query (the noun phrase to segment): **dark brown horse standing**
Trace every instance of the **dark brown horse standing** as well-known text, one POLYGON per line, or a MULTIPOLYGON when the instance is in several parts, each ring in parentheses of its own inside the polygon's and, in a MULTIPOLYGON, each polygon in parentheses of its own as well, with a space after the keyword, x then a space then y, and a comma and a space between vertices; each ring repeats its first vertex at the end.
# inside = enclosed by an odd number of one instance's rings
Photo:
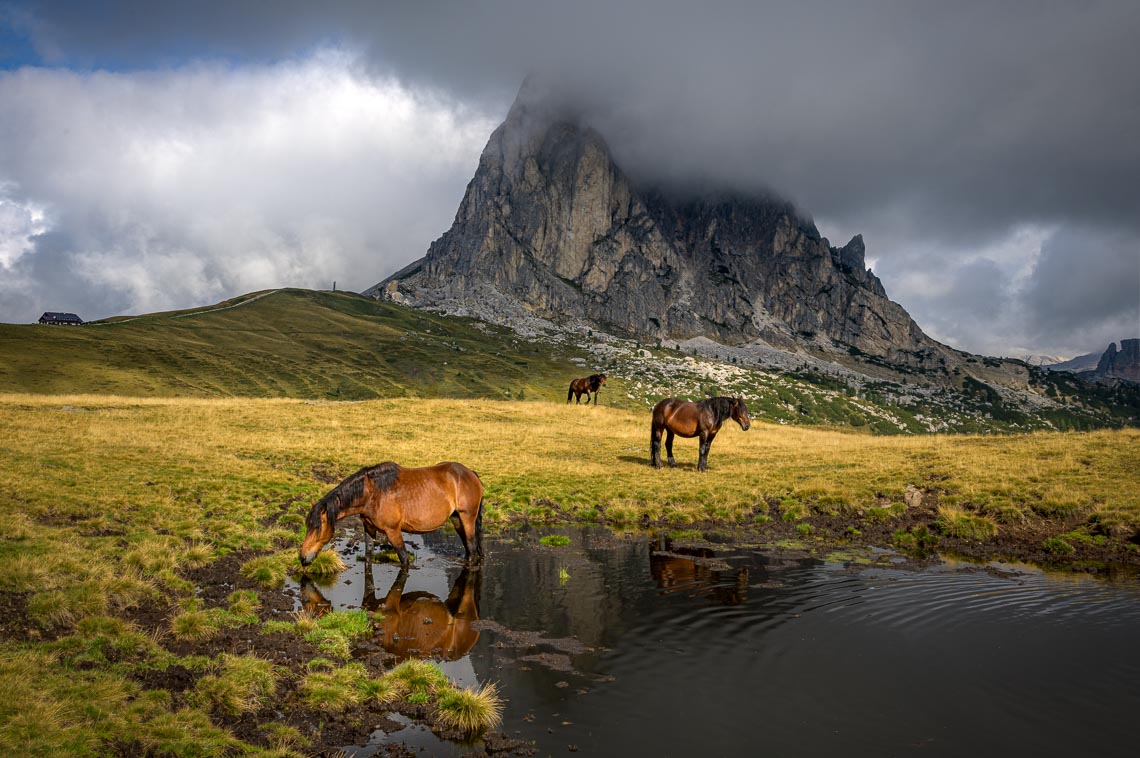
POLYGON ((606 373, 592 374, 588 377, 575 379, 570 383, 567 398, 567 403, 570 402, 571 396, 575 396, 576 404, 580 404, 580 398, 583 393, 587 395, 587 404, 590 404, 590 392, 594 393, 593 398, 594 404, 597 405, 597 394, 600 387, 605 386, 606 382, 606 373))
POLYGON ((300 562, 307 566, 313 561, 322 547, 333 537, 337 520, 360 514, 366 533, 373 536, 383 531, 399 556, 401 565, 407 569, 409 562, 401 532, 420 534, 433 531, 450 519, 459 535, 469 561, 477 564, 482 558, 482 508, 483 488, 477 474, 460 463, 446 462, 423 468, 404 468, 390 461, 361 469, 344 480, 314 504, 307 517, 307 532, 300 550, 300 562))
POLYGON ((651 435, 651 464, 658 469, 662 467, 660 451, 662 431, 667 434, 665 443, 669 466, 675 466, 672 445, 675 435, 687 438, 699 437, 699 452, 698 471, 706 471, 709 448, 724 421, 730 418, 738 423, 744 432, 750 428, 750 418, 745 402, 742 398, 726 397, 713 397, 697 402, 684 401, 676 398, 668 398, 659 402, 653 409, 651 435))

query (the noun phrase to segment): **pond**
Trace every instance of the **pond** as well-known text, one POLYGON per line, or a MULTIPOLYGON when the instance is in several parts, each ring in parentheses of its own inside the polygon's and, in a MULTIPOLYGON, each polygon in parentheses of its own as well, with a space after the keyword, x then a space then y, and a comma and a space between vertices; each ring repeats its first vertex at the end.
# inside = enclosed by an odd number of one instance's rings
MULTIPOLYGON (((1044 572, 1024 567, 952 563, 916 568, 882 552, 820 560, 793 549, 665 538, 661 535, 616 536, 602 528, 585 527, 518 531, 487 537, 488 558, 481 572, 464 572, 457 538, 444 532, 412 538, 415 568, 403 576, 396 565, 373 562, 370 582, 354 555, 363 544, 342 542, 338 549, 351 566, 331 587, 304 586, 297 597, 312 606, 383 609, 387 620, 375 643, 400 656, 429 654, 463 687, 494 680, 507 700, 501 733, 536 741, 539 755, 787 755, 1135 755, 1137 736, 1132 721, 1140 704, 1140 582, 1044 572), (568 546, 547 547, 538 538, 555 533, 569 537, 568 546)), ((370 755, 385 741, 406 743, 431 755, 463 754, 471 748, 441 742, 425 729, 411 725, 388 735, 378 731, 368 745, 344 747, 349 754, 370 755)))

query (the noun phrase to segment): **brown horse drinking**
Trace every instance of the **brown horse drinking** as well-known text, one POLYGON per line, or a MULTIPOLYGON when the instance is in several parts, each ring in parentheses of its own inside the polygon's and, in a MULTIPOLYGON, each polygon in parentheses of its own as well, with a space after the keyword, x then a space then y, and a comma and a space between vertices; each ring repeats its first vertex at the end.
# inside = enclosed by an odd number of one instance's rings
POLYGON ((674 434, 686 438, 699 437, 699 452, 698 471, 706 471, 709 449, 723 422, 730 418, 738 423, 745 432, 750 428, 750 418, 745 402, 742 398, 726 397, 713 397, 697 402, 684 401, 676 398, 668 398, 659 402, 653 409, 651 435, 651 464, 658 469, 662 467, 660 448, 662 432, 667 432, 666 445, 669 466, 675 466, 672 447, 674 434))
POLYGON ((580 398, 582 394, 586 394, 587 398, 587 404, 590 404, 590 392, 594 393, 593 398, 594 404, 597 405, 597 394, 600 387, 605 386, 606 382, 606 373, 592 374, 588 377, 575 379, 570 383, 567 398, 567 404, 573 395, 577 404, 580 404, 580 398))
POLYGON ((477 475, 460 463, 446 462, 423 468, 404 468, 390 461, 360 470, 348 477, 314 504, 307 517, 307 532, 300 550, 301 564, 307 566, 313 561, 323 546, 333 538, 336 521, 352 515, 359 515, 369 536, 383 531, 399 556, 401 565, 407 569, 409 562, 401 532, 420 534, 433 531, 450 519, 459 535, 469 561, 477 564, 482 558, 482 509, 483 487, 477 475))

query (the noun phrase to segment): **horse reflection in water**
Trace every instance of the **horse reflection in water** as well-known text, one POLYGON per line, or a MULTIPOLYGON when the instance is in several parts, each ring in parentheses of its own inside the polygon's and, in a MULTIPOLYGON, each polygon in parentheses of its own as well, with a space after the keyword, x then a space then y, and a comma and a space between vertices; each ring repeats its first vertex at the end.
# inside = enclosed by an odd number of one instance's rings
POLYGON ((667 594, 686 592, 705 597, 720 605, 738 605, 746 602, 749 582, 749 573, 746 567, 731 569, 717 558, 714 551, 706 548, 673 546, 671 539, 663 537, 649 543, 650 572, 655 584, 667 594), (726 576, 734 571, 736 576, 726 576))
MULTIPOLYGON (((361 608, 382 614, 376 640, 384 650, 402 660, 413 657, 452 661, 460 659, 468 653, 480 636, 480 632, 472 628, 472 623, 478 620, 478 596, 480 588, 480 572, 464 568, 455 580, 446 601, 427 591, 403 592, 410 572, 401 570, 386 594, 381 597, 375 594, 373 574, 369 566, 365 573, 365 585, 361 608)), ((322 615, 332 610, 332 605, 312 582, 306 581, 301 587, 304 609, 315 615, 322 615)))

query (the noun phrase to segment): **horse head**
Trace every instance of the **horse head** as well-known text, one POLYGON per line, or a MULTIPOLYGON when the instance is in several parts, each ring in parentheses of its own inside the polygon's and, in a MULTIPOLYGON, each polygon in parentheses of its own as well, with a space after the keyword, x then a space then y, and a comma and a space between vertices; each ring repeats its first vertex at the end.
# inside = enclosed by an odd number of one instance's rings
POLYGON ((745 402, 743 398, 734 397, 731 412, 731 418, 739 424, 743 431, 747 431, 750 427, 750 416, 745 402))
POLYGON ((307 531, 299 552, 299 556, 302 566, 309 566, 320 551, 334 536, 340 505, 339 496, 334 491, 315 503, 309 513, 306 521, 307 531))

